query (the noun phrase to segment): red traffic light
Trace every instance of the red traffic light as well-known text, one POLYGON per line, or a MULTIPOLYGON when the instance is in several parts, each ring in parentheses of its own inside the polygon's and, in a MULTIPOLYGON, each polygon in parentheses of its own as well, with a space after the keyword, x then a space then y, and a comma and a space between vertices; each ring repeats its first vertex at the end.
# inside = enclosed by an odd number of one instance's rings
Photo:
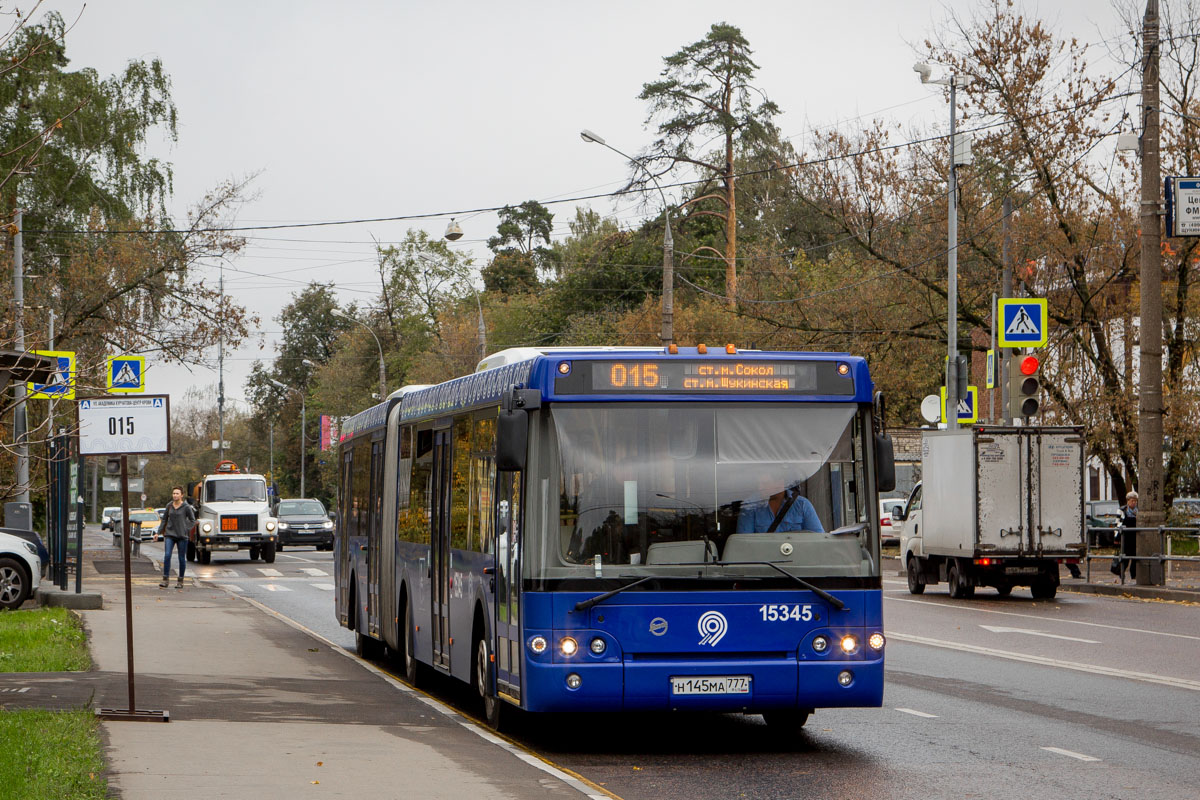
POLYGON ((1037 357, 1033 356, 1026 356, 1021 359, 1019 368, 1021 373, 1025 375, 1033 375, 1039 370, 1040 363, 1037 357))

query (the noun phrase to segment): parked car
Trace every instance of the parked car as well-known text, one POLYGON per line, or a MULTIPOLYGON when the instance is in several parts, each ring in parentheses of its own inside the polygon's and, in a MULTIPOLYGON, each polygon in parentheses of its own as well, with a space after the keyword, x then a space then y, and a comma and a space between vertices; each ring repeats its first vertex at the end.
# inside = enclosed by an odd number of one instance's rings
POLYGON ((902 525, 901 519, 905 503, 905 498, 881 498, 880 503, 880 518, 881 544, 899 544, 902 525))
MULTIPOLYGON (((130 510, 130 538, 142 541, 148 541, 154 536, 161 521, 156 510, 152 508, 130 510)), ((120 546, 121 528, 122 523, 118 511, 118 516, 113 532, 113 544, 120 546)))
POLYGON ((281 499, 277 505, 274 514, 278 522, 278 550, 287 545, 314 544, 317 550, 332 550, 334 525, 321 502, 315 499, 281 499))
POLYGON ((38 548, 31 542, 23 538, 12 534, 0 532, 0 609, 18 609, 39 586, 42 568, 41 560, 38 555, 38 548))
POLYGON ((114 514, 119 517, 121 509, 118 505, 117 507, 104 507, 101 516, 101 530, 115 530, 113 523, 114 514))
POLYGON ((1119 503, 1115 500, 1095 500, 1088 502, 1086 508, 1085 523, 1088 529, 1102 528, 1107 530, 1090 530, 1088 536, 1092 546, 1103 547, 1112 547, 1115 543, 1116 530, 1121 524, 1122 516, 1119 503))

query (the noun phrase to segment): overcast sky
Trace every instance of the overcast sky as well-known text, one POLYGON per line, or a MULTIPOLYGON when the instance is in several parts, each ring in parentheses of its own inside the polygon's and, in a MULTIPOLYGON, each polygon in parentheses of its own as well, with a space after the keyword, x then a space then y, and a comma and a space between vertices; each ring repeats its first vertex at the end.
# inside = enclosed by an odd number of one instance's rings
MULTIPOLYGON (((637 152, 652 140, 638 92, 662 71, 662 58, 703 37, 715 21, 740 26, 760 67, 756 84, 781 108, 780 127, 800 147, 812 127, 859 127, 858 117, 882 117, 907 126, 948 126, 948 108, 940 92, 921 84, 911 68, 916 50, 950 8, 967 13, 982 2, 931 3, 908 0, 729 2, 565 2, 302 2, 298 0, 191 0, 95 0, 87 4, 57 0, 48 5, 77 21, 66 42, 73 68, 92 67, 109 76, 130 59, 160 58, 171 79, 179 117, 179 142, 161 151, 175 166, 175 212, 181 220, 188 206, 221 181, 258 173, 237 224, 257 225, 448 213, 431 220, 253 232, 246 252, 225 270, 227 290, 262 318, 262 329, 248 345, 226 355, 226 396, 239 399, 253 360, 272 358, 279 310, 311 280, 333 281, 343 302, 370 302, 378 290, 372 240, 398 241, 411 226, 441 237, 451 212, 538 200, 543 202, 615 190, 625 178, 628 166, 615 153, 580 140, 579 129, 590 128, 627 153, 637 152)), ((1044 16, 1056 32, 1097 43, 1122 32, 1116 14, 1105 0, 1056 0, 1022 6, 1044 16)), ((188 386, 216 384, 216 369, 170 367, 148 360, 148 390, 171 393, 178 404, 188 386)), ((495 233, 495 214, 457 215, 466 235, 456 245, 486 263, 486 239, 495 233)), ((591 206, 628 224, 638 221, 638 203, 591 201, 591 206)), ((555 204, 555 236, 565 236, 573 205, 555 204)), ((1099 44, 1090 61, 1103 65, 1107 46, 1099 44)))

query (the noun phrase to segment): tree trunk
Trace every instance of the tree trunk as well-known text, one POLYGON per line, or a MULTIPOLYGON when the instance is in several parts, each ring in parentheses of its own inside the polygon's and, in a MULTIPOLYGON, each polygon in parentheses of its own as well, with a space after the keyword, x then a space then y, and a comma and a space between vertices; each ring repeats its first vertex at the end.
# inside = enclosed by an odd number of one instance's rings
POLYGON ((726 239, 726 287, 727 305, 730 310, 737 310, 737 220, 735 200, 735 179, 733 161, 733 142, 732 131, 726 134, 726 168, 725 181, 727 208, 726 239))

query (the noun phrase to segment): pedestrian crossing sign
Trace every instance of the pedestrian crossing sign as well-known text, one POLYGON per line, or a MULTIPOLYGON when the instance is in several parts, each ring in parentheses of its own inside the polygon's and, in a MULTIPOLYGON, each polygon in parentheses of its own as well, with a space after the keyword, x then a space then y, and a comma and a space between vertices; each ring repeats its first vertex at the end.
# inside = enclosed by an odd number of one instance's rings
POLYGON ((57 360, 57 369, 51 376, 48 382, 44 384, 32 382, 27 382, 28 397, 32 399, 75 399, 75 378, 76 370, 75 363, 76 353, 72 351, 32 351, 37 355, 46 356, 57 360))
MULTIPOLYGON (((962 424, 970 424, 978 421, 978 388, 974 386, 968 386, 968 397, 958 398, 958 406, 957 423, 962 424)), ((946 422, 946 386, 941 386, 940 391, 941 421, 946 422)))
POLYGON ((1046 345, 1048 340, 1048 301, 1044 299, 1036 299, 1024 298, 1020 299, 1007 298, 998 300, 998 310, 1000 321, 998 328, 998 339, 1000 347, 1040 347, 1046 345))
POLYGON ((107 392, 112 393, 140 393, 145 391, 144 375, 145 357, 141 356, 110 356, 107 360, 107 392))

